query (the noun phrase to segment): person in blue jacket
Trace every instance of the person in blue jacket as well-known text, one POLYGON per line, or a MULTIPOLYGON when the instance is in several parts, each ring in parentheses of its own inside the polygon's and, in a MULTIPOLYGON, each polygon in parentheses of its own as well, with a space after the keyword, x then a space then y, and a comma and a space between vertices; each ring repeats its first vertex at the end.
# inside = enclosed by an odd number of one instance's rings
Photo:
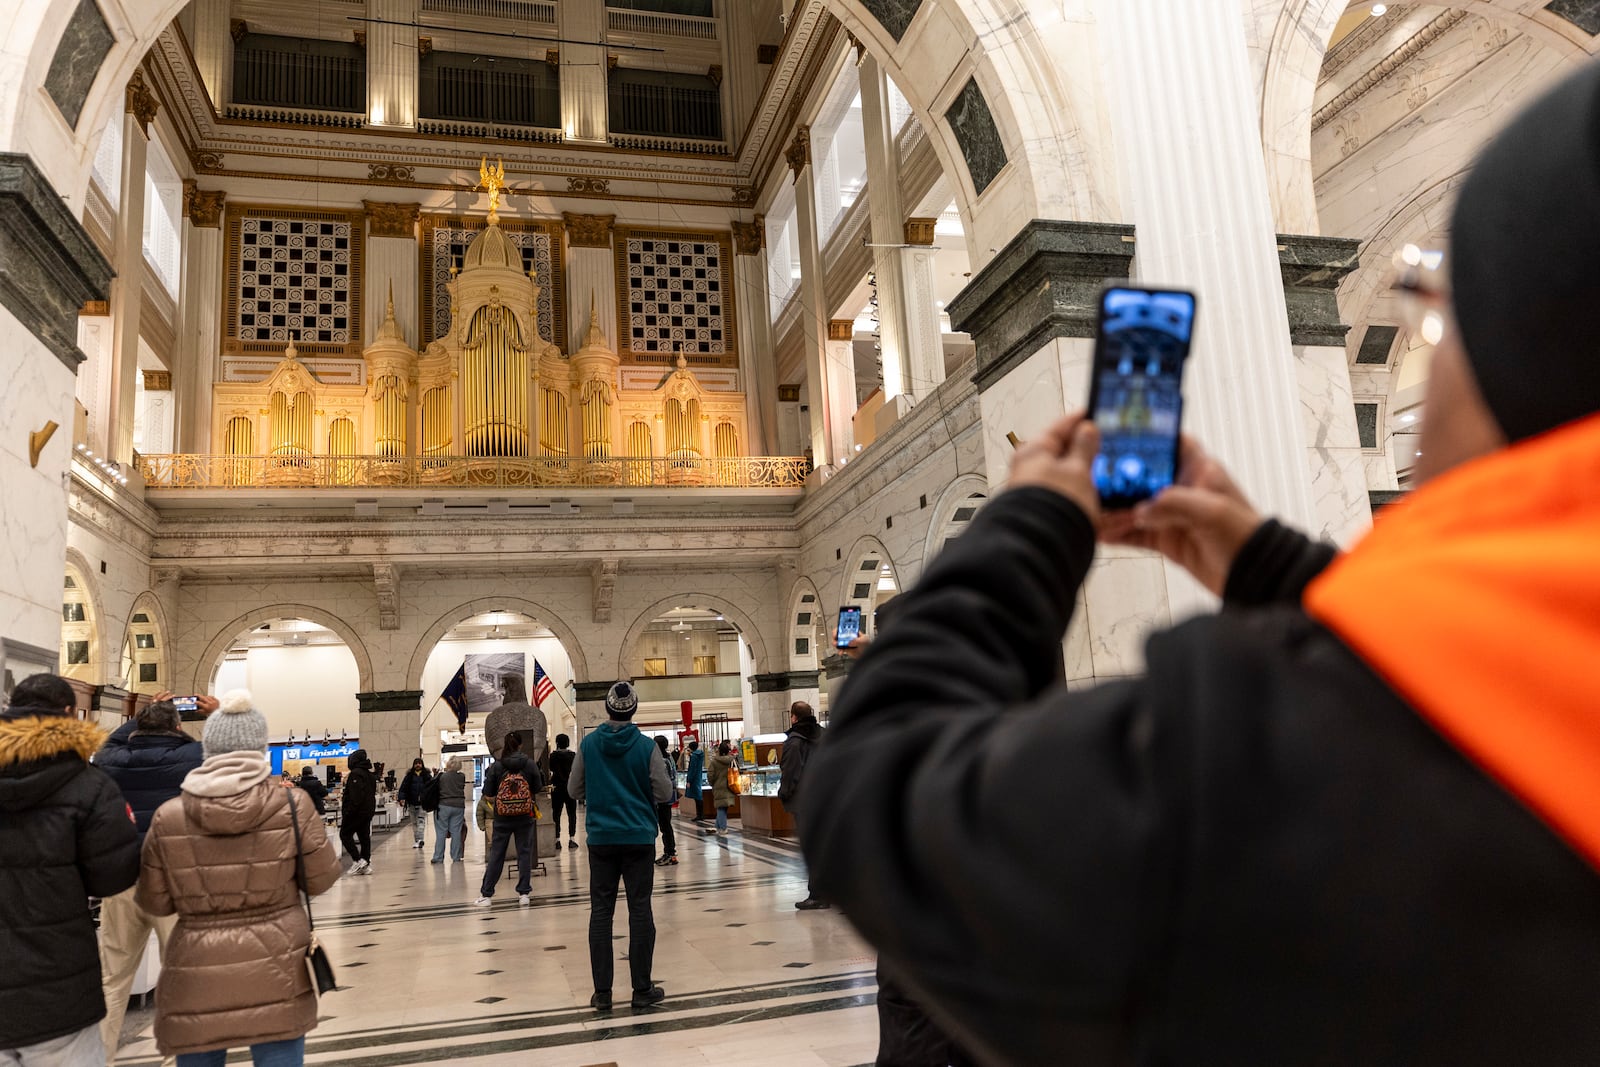
POLYGON ((705 754, 701 749, 697 740, 690 740, 688 745, 689 753, 686 771, 686 796, 693 799, 694 813, 692 821, 700 823, 703 819, 703 812, 701 800, 704 783, 704 772, 705 754))

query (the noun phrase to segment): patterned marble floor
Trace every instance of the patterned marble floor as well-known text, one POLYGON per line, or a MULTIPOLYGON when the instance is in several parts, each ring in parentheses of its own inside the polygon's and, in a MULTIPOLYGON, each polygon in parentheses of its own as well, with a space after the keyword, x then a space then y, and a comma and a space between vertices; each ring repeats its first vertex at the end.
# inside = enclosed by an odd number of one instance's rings
MULTIPOLYGON (((587 866, 582 848, 546 860, 548 875, 534 878, 531 906, 519 908, 511 879, 502 882, 492 909, 472 908, 484 869, 483 835, 470 833, 465 863, 431 866, 432 826, 425 851, 411 849, 409 828, 375 839, 374 875, 343 878, 315 904, 319 932, 335 963, 342 989, 323 998, 321 1023, 308 1039, 308 1063, 364 1067, 459 1063, 499 1067, 537 1062, 542 1067, 670 1067, 752 1061, 768 1067, 835 1067, 871 1063, 876 1049, 874 956, 836 911, 797 913, 792 902, 805 895, 804 865, 794 844, 761 837, 708 838, 688 829, 678 832, 680 866, 657 869, 653 908, 658 932, 653 973, 669 996, 658 1008, 636 1012, 627 1007, 626 908, 620 900, 616 922, 617 988, 623 1006, 608 1016, 593 1012, 587 946, 587 866)), ((130 1011, 117 1064, 155 1067, 160 1062, 150 1035, 151 1013, 130 1011)), ((249 1062, 242 1049, 229 1062, 249 1062)))

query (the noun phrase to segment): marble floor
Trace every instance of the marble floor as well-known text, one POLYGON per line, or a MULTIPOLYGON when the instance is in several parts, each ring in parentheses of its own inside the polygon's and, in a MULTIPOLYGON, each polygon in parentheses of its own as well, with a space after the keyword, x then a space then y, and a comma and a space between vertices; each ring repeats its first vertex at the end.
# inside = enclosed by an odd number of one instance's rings
MULTIPOLYGON (((626 907, 619 899, 616 929, 618 1010, 604 1016, 590 1009, 586 851, 565 849, 545 862, 548 874, 534 877, 531 906, 520 907, 510 878, 501 882, 491 909, 472 907, 484 870, 484 837, 471 831, 465 863, 431 865, 433 827, 425 851, 412 850, 410 828, 375 835, 372 876, 346 876, 315 902, 318 932, 335 963, 341 989, 322 998, 320 1026, 307 1038, 307 1063, 354 1067, 462 1063, 493 1067, 538 1063, 542 1067, 652 1067, 759 1062, 765 1067, 835 1067, 871 1063, 876 1049, 874 955, 837 911, 796 912, 792 903, 805 895, 805 868, 795 844, 733 831, 725 838, 704 837, 677 819, 680 865, 657 869, 653 902, 657 931, 654 974, 669 996, 657 1007, 636 1012, 627 1006, 626 907)), ((130 1009, 117 1064, 156 1067, 160 1060, 150 1035, 152 1012, 130 1009)), ((242 1049, 229 1062, 249 1062, 242 1049)))

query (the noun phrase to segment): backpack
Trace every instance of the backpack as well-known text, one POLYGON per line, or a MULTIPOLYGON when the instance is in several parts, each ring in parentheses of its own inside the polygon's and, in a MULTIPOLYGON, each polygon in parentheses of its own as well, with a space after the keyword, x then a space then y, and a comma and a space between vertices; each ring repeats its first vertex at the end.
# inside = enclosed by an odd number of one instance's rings
POLYGON ((534 805, 532 791, 526 777, 519 772, 509 771, 502 776, 495 797, 495 813, 497 817, 528 817, 534 815, 534 805))
POLYGON ((441 780, 442 775, 434 775, 422 789, 419 801, 422 810, 426 812, 436 812, 440 805, 441 780))

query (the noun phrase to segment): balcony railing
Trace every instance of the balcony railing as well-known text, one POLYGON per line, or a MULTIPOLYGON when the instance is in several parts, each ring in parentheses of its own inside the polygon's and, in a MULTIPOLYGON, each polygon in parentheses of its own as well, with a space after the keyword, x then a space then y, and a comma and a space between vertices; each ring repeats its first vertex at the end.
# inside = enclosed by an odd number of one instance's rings
POLYGON ((715 40, 717 36, 717 19, 693 16, 608 8, 608 29, 614 31, 709 40, 715 40))
POLYGON ((557 22, 556 4, 547 0, 421 0, 421 11, 425 13, 441 13, 475 17, 500 19, 554 26, 557 22))
POLYGON ((263 105, 229 104, 225 109, 227 118, 287 125, 344 128, 361 128, 365 122, 365 113, 263 105))
POLYGON ((603 459, 548 456, 531 457, 401 456, 242 456, 179 454, 139 456, 139 468, 148 489, 173 490, 214 489, 395 488, 537 488, 740 488, 793 489, 802 487, 808 471, 805 457, 675 458, 616 457, 603 459))
POLYGON ((726 155, 729 151, 726 142, 693 138, 619 133, 612 132, 608 139, 612 147, 657 152, 696 155, 726 155))
POLYGON ((418 117, 417 128, 420 133, 463 139, 493 139, 535 143, 559 144, 564 141, 563 131, 558 129, 463 120, 418 117))

